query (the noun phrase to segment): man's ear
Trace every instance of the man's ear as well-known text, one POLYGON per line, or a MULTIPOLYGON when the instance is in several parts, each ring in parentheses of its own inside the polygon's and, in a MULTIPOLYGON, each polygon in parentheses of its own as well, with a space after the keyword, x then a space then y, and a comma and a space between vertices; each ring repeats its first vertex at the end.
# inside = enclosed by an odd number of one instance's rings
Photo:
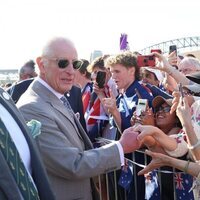
POLYGON ((45 72, 44 65, 44 60, 43 62, 42 57, 37 57, 36 60, 36 62, 38 66, 40 73, 44 73, 45 72))
POLYGON ((135 69, 136 68, 133 67, 129 68, 129 74, 131 74, 134 78, 135 74, 135 69))
POLYGON ((156 82, 158 86, 160 85, 160 81, 156 79, 156 82))

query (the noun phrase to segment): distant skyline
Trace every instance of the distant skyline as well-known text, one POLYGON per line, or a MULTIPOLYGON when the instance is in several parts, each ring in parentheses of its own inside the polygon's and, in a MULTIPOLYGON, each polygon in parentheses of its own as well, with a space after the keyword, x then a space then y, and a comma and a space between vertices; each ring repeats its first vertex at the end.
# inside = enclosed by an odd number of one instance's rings
POLYGON ((34 59, 40 55, 41 47, 46 40, 54 36, 62 36, 69 37, 75 44, 78 50, 79 58, 85 58, 89 60, 91 52, 95 50, 100 50, 106 54, 119 52, 119 40, 121 33, 127 33, 130 50, 134 51, 139 50, 151 45, 162 42, 178 38, 196 36, 200 36, 200 30, 198 20, 200 19, 199 4, 198 0, 183 1, 165 0, 142 0, 138 1, 128 0, 58 0, 19 0, 15 1, 11 0, 0 0, 0 64, 0 69, 19 69, 28 59, 34 59))

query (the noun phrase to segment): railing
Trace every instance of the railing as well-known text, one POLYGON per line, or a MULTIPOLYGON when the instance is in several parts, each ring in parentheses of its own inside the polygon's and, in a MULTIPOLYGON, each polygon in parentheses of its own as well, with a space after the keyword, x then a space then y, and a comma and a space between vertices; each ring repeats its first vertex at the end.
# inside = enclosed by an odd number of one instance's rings
MULTIPOLYGON (((155 44, 153 45, 140 50, 141 53, 144 54, 149 54, 151 49, 161 49, 162 51, 162 53, 168 53, 169 51, 169 46, 172 45, 176 45, 179 52, 179 50, 181 50, 191 48, 194 50, 199 50, 200 46, 200 37, 198 36, 194 36, 196 37, 190 37, 180 38, 163 42, 161 43, 155 44)), ((190 50, 191 52, 191 49, 190 50)))
MULTIPOLYGON (((118 185, 120 171, 115 171, 110 173, 99 176, 99 185, 100 199, 103 200, 126 200, 131 198, 127 198, 127 191, 118 185)), ((175 171, 175 169, 172 169, 172 171, 160 170, 156 173, 158 173, 158 179, 159 185, 157 190, 160 195, 161 196, 162 196, 163 184, 166 184, 165 180, 164 183, 161 182, 161 174, 164 174, 165 178, 171 176, 171 180, 172 184, 170 187, 172 188, 171 194, 171 198, 167 199, 174 200, 179 199, 179 197, 177 197, 179 191, 177 187, 179 187, 180 190, 182 188, 180 187, 185 187, 183 181, 186 179, 180 178, 186 175, 182 172, 175 171)), ((135 153, 133 153, 132 156, 132 161, 131 161, 133 168, 133 175, 134 187, 134 193, 133 200, 142 200, 141 198, 141 194, 138 194, 137 191, 138 185, 134 183, 136 183, 137 175, 136 170, 136 166, 139 164, 135 162, 135 153)), ((149 159, 150 158, 145 155, 144 155, 143 151, 138 151, 137 154, 140 153, 144 158, 144 163, 141 163, 146 165, 149 159)), ((191 186, 188 185, 189 189, 184 188, 184 192, 182 192, 187 194, 191 186)), ((187 195, 182 199, 191 199, 193 198, 188 198, 187 195)), ((193 180, 191 176, 191 185, 193 180)), ((143 196, 145 196, 144 193, 143 196)))

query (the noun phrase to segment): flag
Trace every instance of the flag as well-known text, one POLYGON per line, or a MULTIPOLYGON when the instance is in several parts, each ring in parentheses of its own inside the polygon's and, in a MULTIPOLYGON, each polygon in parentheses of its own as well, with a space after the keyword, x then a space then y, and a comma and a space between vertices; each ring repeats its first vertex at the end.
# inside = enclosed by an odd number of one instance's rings
POLYGON ((153 171, 146 175, 145 176, 145 199, 150 200, 160 200, 160 193, 158 180, 158 176, 156 171, 154 169, 153 171))
POLYGON ((125 163, 121 170, 121 174, 119 179, 118 184, 124 188, 124 189, 129 190, 129 188, 133 180, 133 166, 131 162, 127 159, 125 159, 125 163))
POLYGON ((181 199, 181 200, 185 199, 190 200, 194 200, 193 191, 190 191, 191 187, 192 189, 193 181, 193 177, 191 175, 182 173, 175 173, 174 176, 175 187, 176 191, 176 195, 177 199, 181 199))
MULTIPOLYGON (((92 93, 90 96, 90 101, 86 111, 84 114, 88 135, 92 142, 95 142, 95 138, 98 137, 102 137, 102 134, 103 130, 105 127, 109 122, 109 118, 103 107, 100 100, 97 96, 96 93, 92 93), (91 98, 93 98, 92 101, 91 102, 91 98), (96 95, 96 97, 94 96, 96 95)), ((106 85, 104 88, 104 93, 106 97, 110 97, 108 85, 107 87, 106 85)))
POLYGON ((87 112, 88 108, 89 110, 90 97, 91 99, 92 84, 91 83, 87 83, 85 87, 82 91, 82 95, 83 109, 84 113, 87 112))
POLYGON ((128 38, 127 34, 121 34, 120 41, 120 50, 128 50, 129 49, 128 45, 127 36, 128 38))

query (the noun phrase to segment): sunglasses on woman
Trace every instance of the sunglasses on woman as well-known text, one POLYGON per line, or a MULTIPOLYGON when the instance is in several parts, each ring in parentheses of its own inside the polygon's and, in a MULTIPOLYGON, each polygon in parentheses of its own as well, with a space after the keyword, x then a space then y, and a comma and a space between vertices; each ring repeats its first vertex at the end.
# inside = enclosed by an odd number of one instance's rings
POLYGON ((161 106, 155 109, 156 114, 158 112, 162 112, 166 113, 170 112, 171 108, 170 106, 163 107, 161 106))

